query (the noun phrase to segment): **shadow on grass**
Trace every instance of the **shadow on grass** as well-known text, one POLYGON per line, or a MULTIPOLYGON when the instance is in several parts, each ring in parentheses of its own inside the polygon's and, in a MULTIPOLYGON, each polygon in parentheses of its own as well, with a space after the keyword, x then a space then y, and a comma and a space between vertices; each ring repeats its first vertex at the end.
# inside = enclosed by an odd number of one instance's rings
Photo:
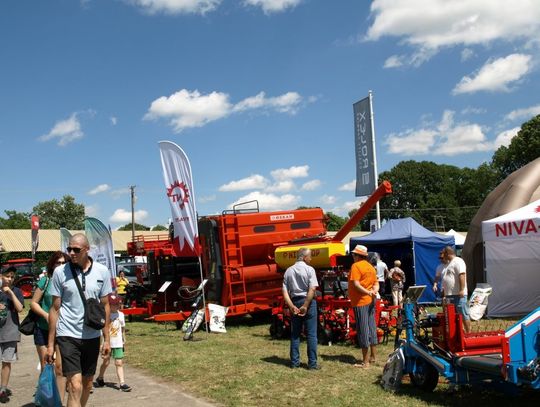
POLYGON ((352 365, 359 362, 357 360, 353 355, 348 354, 332 355, 324 355, 324 354, 319 356, 322 360, 327 361, 332 361, 339 362, 352 365))
POLYGON ((263 361, 269 363, 280 365, 284 366, 289 367, 290 363, 290 359, 283 358, 276 356, 271 356, 269 357, 265 357, 260 359, 263 361))
POLYGON ((257 313, 255 314, 250 314, 241 316, 237 316, 227 317, 227 326, 233 327, 240 326, 250 326, 270 325, 271 319, 271 315, 268 313, 257 313))

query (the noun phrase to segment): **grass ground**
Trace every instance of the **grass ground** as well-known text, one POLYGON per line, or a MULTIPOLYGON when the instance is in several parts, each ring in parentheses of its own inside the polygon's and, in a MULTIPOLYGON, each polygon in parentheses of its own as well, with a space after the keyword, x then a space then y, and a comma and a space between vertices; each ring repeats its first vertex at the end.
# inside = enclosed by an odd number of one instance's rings
MULTIPOLYGON (((269 322, 245 318, 240 320, 228 321, 227 334, 208 334, 200 331, 195 334, 196 341, 182 342, 182 334, 174 325, 143 322, 128 323, 126 354, 128 364, 147 370, 153 375, 182 385, 184 389, 192 394, 225 406, 256 406, 261 407, 310 405, 331 407, 371 405, 398 406, 451 406, 463 404, 474 406, 503 406, 516 402, 521 406, 540 405, 538 394, 527 393, 515 399, 501 394, 475 388, 462 388, 456 393, 449 394, 447 385, 441 380, 434 393, 425 393, 417 389, 405 378, 399 393, 394 394, 384 391, 379 384, 384 362, 393 349, 392 344, 378 346, 378 364, 367 369, 354 368, 353 364, 360 356, 360 350, 349 344, 319 347, 319 359, 322 369, 318 371, 310 371, 306 369, 289 369, 289 340, 271 340, 268 329, 269 322)), ((301 346, 302 358, 306 361, 305 342, 301 346)))

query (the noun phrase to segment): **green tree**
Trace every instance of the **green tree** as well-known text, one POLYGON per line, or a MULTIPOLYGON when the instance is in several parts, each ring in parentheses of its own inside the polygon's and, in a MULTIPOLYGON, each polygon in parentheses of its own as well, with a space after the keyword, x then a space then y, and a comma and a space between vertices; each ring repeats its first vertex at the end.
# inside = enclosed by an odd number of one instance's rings
POLYGON ((492 160, 492 167, 498 172, 498 182, 503 181, 508 175, 532 161, 540 157, 540 115, 538 115, 522 125, 521 129, 513 139, 508 147, 502 146, 495 151, 492 160))
POLYGON ((429 228, 466 230, 472 218, 487 195, 496 184, 496 172, 489 166, 484 164, 477 169, 463 168, 447 165, 442 165, 431 162, 402 161, 390 170, 380 174, 380 180, 388 180, 392 183, 393 191, 392 195, 381 201, 381 216, 386 219, 412 217, 420 223, 429 228))
POLYGON ((151 228, 153 229, 150 230, 155 231, 168 231, 168 227, 163 226, 158 224, 151 228))
POLYGON ((326 226, 328 231, 337 231, 345 224, 346 220, 346 219, 335 214, 331 212, 327 212, 325 215, 326 219, 326 226))
MULTIPOLYGON (((150 227, 146 226, 141 224, 135 223, 135 230, 138 231, 149 231, 150 229, 150 227)), ((120 231, 131 231, 132 229, 132 224, 131 222, 123 226, 118 229, 120 231)))
POLYGON ((61 200, 54 199, 38 203, 33 209, 33 213, 37 214, 40 218, 40 227, 44 229, 58 229, 62 227, 72 230, 84 230, 84 219, 85 215, 84 210, 84 205, 76 203, 74 197, 70 195, 64 195, 61 200))
POLYGON ((6 210, 4 211, 7 216, 7 218, 0 217, 0 229, 30 229, 31 225, 30 220, 30 214, 22 212, 18 212, 14 210, 6 210))

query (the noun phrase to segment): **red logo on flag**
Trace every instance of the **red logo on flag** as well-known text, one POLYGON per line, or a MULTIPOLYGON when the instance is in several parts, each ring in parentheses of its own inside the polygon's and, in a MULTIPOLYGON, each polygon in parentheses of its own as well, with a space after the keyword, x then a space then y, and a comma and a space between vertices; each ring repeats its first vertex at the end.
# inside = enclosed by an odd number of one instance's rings
POLYGON ((540 204, 539 206, 535 208, 535 212, 540 213, 540 204))
POLYGON ((167 188, 167 196, 172 199, 172 202, 179 204, 180 209, 184 209, 185 204, 189 202, 189 192, 187 187, 184 182, 180 182, 177 180, 171 184, 169 188, 167 188))

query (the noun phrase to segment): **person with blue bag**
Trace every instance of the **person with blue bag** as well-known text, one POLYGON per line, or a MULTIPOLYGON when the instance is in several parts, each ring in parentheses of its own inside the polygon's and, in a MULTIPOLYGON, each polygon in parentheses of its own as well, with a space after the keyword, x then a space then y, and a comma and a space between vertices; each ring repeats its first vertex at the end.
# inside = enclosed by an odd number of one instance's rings
POLYGON ((47 363, 43 368, 39 378, 34 400, 34 404, 39 407, 62 407, 62 403, 60 399, 60 395, 58 391, 57 382, 53 365, 47 363))
MULTIPOLYGON (((50 283, 55 269, 69 262, 69 256, 61 251, 55 251, 46 264, 46 273, 38 282, 31 301, 30 308, 39 318, 36 322, 34 333, 34 341, 40 362, 42 371, 46 365, 46 355, 49 332, 49 311, 52 305, 52 297, 50 293, 50 283)), ((55 369, 57 380, 58 389, 62 399, 65 393, 66 379, 62 373, 62 366, 60 352, 57 344, 55 347, 55 369)))
POLYGON ((48 363, 54 362, 54 345, 57 340, 62 358, 62 370, 67 379, 69 391, 67 406, 71 407, 86 406, 90 394, 100 351, 100 338, 103 333, 102 357, 107 357, 110 352, 109 320, 110 314, 108 295, 112 292, 111 273, 108 268, 89 257, 90 246, 85 234, 77 233, 70 238, 69 245, 66 250, 70 257, 70 262, 55 269, 50 286, 53 303, 49 311, 49 335, 46 359, 48 363))

